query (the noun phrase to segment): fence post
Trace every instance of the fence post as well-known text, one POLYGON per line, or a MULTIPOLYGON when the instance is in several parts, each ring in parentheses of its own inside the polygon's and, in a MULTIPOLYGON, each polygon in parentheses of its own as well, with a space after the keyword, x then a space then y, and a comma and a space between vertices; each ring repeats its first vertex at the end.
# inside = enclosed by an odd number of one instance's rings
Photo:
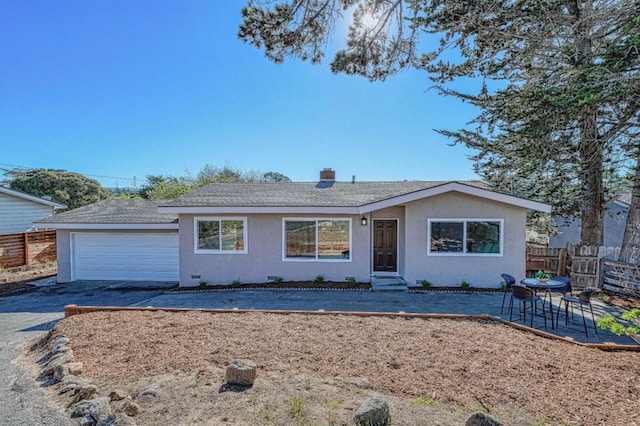
POLYGON ((29 239, 28 232, 25 232, 24 235, 24 254, 25 258, 24 263, 25 265, 29 265, 29 239))

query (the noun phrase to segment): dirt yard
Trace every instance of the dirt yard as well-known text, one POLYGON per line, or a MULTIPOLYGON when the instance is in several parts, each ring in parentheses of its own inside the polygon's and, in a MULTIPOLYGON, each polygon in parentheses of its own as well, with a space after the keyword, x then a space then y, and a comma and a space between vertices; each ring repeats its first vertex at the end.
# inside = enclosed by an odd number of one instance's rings
MULTIPOLYGON (((349 425, 356 408, 375 390, 389 399, 393 425, 462 425, 470 412, 484 410, 509 425, 640 425, 640 353, 602 351, 538 337, 500 324, 460 320, 270 314, 260 313, 233 314, 148 312, 117 312, 76 315, 57 324, 52 337, 69 336, 76 360, 84 363, 83 375, 92 379, 104 397, 116 388, 135 397, 142 390, 152 387, 158 391, 157 399, 136 399, 142 410, 135 418, 137 425, 349 425), (251 359, 259 366, 256 384, 243 392, 221 392, 227 364, 235 358, 251 359)), ((56 387, 49 390, 59 404, 68 405, 69 397, 56 395, 56 387)), ((31 353, 33 361, 43 353, 31 353)))

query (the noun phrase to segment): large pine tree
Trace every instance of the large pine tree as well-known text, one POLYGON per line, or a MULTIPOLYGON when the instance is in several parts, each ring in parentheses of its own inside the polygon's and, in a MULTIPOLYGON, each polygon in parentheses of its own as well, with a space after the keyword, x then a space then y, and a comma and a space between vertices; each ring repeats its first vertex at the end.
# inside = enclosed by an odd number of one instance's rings
POLYGON ((629 166, 630 158, 626 150, 638 133, 640 98, 639 33, 640 2, 636 0, 554 0, 538 1, 494 0, 292 0, 279 4, 251 2, 242 10, 243 20, 239 33, 241 39, 263 49, 269 59, 279 62, 290 56, 320 63, 336 22, 349 12, 353 17, 345 47, 337 53, 331 64, 333 71, 364 76, 372 80, 384 79, 406 66, 425 70, 442 94, 458 97, 479 107, 480 113, 471 126, 458 130, 442 128, 441 133, 477 151, 477 172, 499 189, 552 203, 556 212, 566 215, 578 213, 582 220, 581 243, 601 245, 603 237, 603 218, 606 200, 606 176, 629 166), (480 79, 484 83, 479 93, 464 93, 451 89, 449 82, 468 77, 480 79))

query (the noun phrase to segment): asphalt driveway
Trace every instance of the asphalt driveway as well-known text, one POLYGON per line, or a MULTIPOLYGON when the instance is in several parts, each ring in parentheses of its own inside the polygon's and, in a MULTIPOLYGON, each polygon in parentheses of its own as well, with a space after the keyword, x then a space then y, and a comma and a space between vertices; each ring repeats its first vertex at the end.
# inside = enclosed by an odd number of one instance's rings
POLYGON ((168 283, 87 282, 57 285, 54 277, 33 282, 40 286, 32 292, 0 297, 0 387, 0 425, 24 426, 39 425, 50 425, 54 426, 76 424, 57 407, 49 405, 41 388, 31 378, 31 374, 15 363, 20 354, 20 346, 47 333, 63 316, 64 305, 71 304, 108 306, 106 305, 126 306, 145 301, 163 293, 176 284, 168 283))

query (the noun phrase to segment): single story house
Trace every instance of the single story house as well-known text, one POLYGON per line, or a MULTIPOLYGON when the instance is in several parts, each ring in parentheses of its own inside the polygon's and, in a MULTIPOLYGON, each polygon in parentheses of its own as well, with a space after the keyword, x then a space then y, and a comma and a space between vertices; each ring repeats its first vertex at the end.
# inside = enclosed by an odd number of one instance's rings
POLYGON ((437 285, 459 286, 463 279, 476 287, 497 287, 502 271, 517 276, 525 276, 525 233, 527 208, 550 213, 549 205, 492 191, 480 182, 438 182, 418 181, 376 182, 336 181, 333 169, 323 169, 317 183, 214 183, 172 200, 160 202, 136 201, 108 200, 58 215, 42 224, 58 230, 58 280, 62 282, 83 279, 149 279, 178 280, 181 286, 196 286, 202 281, 213 284, 266 282, 280 276, 286 281, 313 280, 318 274, 331 281, 343 281, 348 277, 367 282, 372 275, 395 275, 404 277, 411 284, 425 279, 437 285), (172 250, 177 254, 172 258, 164 256, 172 250), (159 272, 167 264, 174 269, 159 272), (162 235, 167 245, 157 242, 162 235))
POLYGON ((58 203, 45 198, 34 196, 23 192, 0 186, 0 234, 15 233, 20 233, 34 229, 34 221, 39 220, 47 216, 52 216, 56 210, 66 208, 64 204, 58 203))
MULTIPOLYGON (((607 247, 621 247, 623 239, 626 223, 631 201, 631 192, 625 192, 617 195, 608 205, 605 212, 603 224, 603 244, 607 247)), ((554 217, 555 229, 555 234, 549 237, 549 247, 554 248, 564 248, 569 244, 579 244, 581 231, 581 219, 578 217, 571 217, 566 220, 560 217, 554 217)))

